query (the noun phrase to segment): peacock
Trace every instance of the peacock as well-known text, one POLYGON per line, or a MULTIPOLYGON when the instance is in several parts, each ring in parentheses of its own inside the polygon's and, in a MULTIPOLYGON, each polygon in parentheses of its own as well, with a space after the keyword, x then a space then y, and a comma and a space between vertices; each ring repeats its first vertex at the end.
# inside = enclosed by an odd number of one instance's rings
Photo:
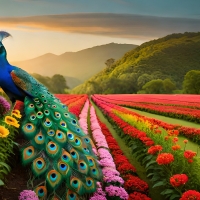
POLYGON ((26 141, 20 148, 20 150, 22 165, 29 166, 31 172, 28 186, 33 189, 39 198, 40 199, 51 199, 72 200, 89 199, 90 195, 96 191, 96 182, 102 180, 102 174, 101 167, 98 163, 97 157, 94 153, 92 149, 94 145, 90 137, 84 133, 80 127, 76 116, 69 112, 67 106, 63 104, 60 100, 50 93, 48 89, 25 71, 15 66, 10 65, 7 59, 6 49, 2 43, 2 40, 12 35, 4 31, 0 31, 0 85, 13 104, 18 100, 24 102, 24 112, 23 117, 20 123, 20 130, 26 140, 26 141))

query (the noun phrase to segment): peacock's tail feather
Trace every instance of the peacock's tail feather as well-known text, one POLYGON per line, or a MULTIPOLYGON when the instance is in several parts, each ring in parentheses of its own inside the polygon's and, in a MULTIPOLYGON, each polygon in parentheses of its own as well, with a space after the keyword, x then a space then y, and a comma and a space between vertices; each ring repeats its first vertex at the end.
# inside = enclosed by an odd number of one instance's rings
POLYGON ((32 99, 28 97, 25 98, 24 107, 24 112, 25 114, 21 126, 21 130, 28 142, 21 149, 22 161, 23 165, 31 164, 31 170, 34 178, 31 179, 35 191, 40 199, 51 199, 52 196, 58 199, 67 199, 72 200, 83 199, 82 196, 95 192, 96 188, 96 182, 102 180, 102 173, 100 167, 96 161, 96 157, 92 150, 94 146, 92 141, 82 130, 79 125, 77 118, 69 112, 66 106, 48 92, 44 92, 43 94, 37 96, 37 98, 32 99))

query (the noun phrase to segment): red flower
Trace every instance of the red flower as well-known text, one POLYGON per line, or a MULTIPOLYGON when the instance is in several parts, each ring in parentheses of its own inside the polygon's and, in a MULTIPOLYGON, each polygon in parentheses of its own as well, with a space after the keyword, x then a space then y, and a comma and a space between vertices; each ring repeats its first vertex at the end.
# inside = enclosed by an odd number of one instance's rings
POLYGON ((156 128, 155 133, 161 134, 163 132, 161 130, 157 129, 156 128))
POLYGON ((126 162, 122 164, 118 167, 117 166, 117 170, 121 173, 119 174, 123 174, 130 173, 132 170, 132 172, 136 172, 136 168, 134 166, 127 162, 126 162))
POLYGON ((129 199, 127 200, 135 200, 133 199, 138 200, 151 200, 151 198, 150 198, 144 194, 138 192, 134 192, 130 194, 129 195, 129 199))
POLYGON ((178 137, 174 137, 173 140, 174 143, 178 142, 178 137))
POLYGON ((178 130, 174 130, 173 133, 173 134, 178 136, 179 132, 178 130))
POLYGON ((170 153, 163 153, 159 154, 156 160, 156 161, 159 165, 168 164, 169 164, 174 161, 174 156, 170 153))
POLYGON ((165 138, 163 138, 167 141, 169 138, 169 136, 165 136, 165 138))
POLYGON ((174 150, 178 150, 182 147, 179 145, 174 145, 173 147, 172 145, 172 150, 176 151, 174 150))
POLYGON ((188 140, 185 139, 183 142, 186 144, 188 143, 188 140))
POLYGON ((195 155, 196 157, 196 152, 190 151, 192 150, 188 150, 184 152, 184 157, 187 159, 192 159, 195 155))
POLYGON ((148 149, 148 153, 153 155, 160 151, 162 151, 162 149, 163 149, 161 145, 157 145, 153 146, 148 149))
POLYGON ((180 200, 200 200, 200 193, 194 190, 189 190, 185 192, 184 192, 181 197, 180 200))
POLYGON ((177 175, 173 175, 170 179, 170 184, 174 187, 178 187, 185 184, 188 180, 188 176, 185 174, 175 174, 177 175))
POLYGON ((144 181, 142 180, 138 177, 131 175, 126 175, 125 178, 127 179, 124 184, 124 187, 127 192, 130 193, 134 191, 143 192, 147 192, 149 187, 148 188, 148 184, 144 181))
POLYGON ((188 163, 192 163, 194 161, 192 159, 188 159, 188 163))

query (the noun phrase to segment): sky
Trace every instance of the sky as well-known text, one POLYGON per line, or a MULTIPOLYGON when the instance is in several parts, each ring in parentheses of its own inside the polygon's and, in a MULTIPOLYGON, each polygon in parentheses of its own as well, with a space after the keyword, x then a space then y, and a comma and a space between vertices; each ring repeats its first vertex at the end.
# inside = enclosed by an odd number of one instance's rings
POLYGON ((84 49, 113 42, 123 44, 135 44, 139 45, 147 41, 168 35, 173 33, 196 32, 200 31, 200 0, 0 0, 0 30, 9 32, 13 36, 2 41, 7 50, 7 56, 9 61, 20 61, 34 58, 47 53, 52 53, 57 55, 61 55, 65 52, 75 52, 84 49))

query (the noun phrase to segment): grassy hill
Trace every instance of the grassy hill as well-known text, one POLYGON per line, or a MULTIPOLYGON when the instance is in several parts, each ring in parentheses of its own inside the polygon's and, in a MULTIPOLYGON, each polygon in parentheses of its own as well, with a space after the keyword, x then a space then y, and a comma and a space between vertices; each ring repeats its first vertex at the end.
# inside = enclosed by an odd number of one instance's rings
POLYGON ((196 33, 172 34, 162 38, 144 43, 136 48, 126 53, 122 58, 118 60, 110 67, 103 70, 91 78, 83 84, 78 86, 72 90, 72 93, 137 93, 142 87, 145 83, 151 80, 157 79, 161 79, 163 80, 167 78, 171 79, 176 85, 177 89, 181 89, 182 83, 185 75, 188 71, 193 70, 200 70, 200 58, 199 54, 200 46, 200 32, 196 33))
MULTIPOLYGON (((67 52, 60 55, 56 55, 49 53, 33 59, 17 62, 12 62, 11 64, 19 67, 31 73, 35 73, 40 74, 44 76, 52 76, 55 74, 60 74, 64 76, 73 77, 76 79, 81 81, 81 83, 100 71, 105 67, 105 61, 110 58, 118 59, 122 57, 126 52, 138 46, 137 45, 127 44, 121 44, 112 43, 108 44, 102 45, 86 49, 76 52, 67 52)), ((74 82, 71 84, 70 79, 66 82, 74 86, 74 82)), ((76 80, 75 84, 79 84, 80 82, 76 80)))

